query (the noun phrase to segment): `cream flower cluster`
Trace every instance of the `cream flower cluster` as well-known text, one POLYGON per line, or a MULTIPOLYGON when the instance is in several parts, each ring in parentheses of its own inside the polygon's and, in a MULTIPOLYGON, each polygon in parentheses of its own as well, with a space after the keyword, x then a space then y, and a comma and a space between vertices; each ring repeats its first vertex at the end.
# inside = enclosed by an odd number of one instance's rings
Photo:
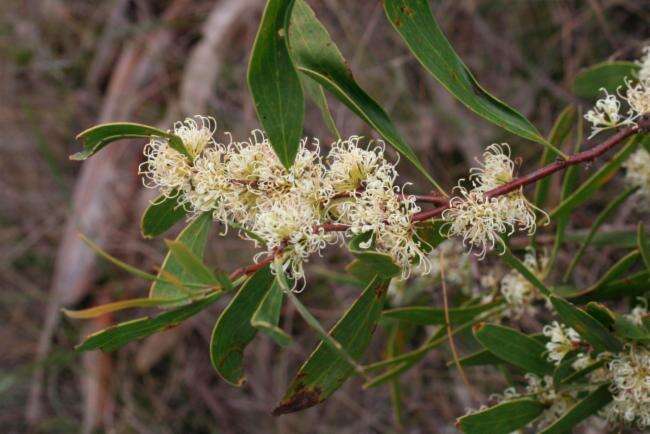
POLYGON ((629 185, 639 188, 636 194, 639 198, 642 209, 650 209, 650 152, 646 149, 641 147, 634 152, 623 164, 626 169, 626 180, 629 185))
POLYGON ((166 197, 173 197, 193 215, 208 212, 226 227, 233 222, 242 228, 241 235, 265 249, 255 259, 274 254, 282 263, 282 269, 297 283, 304 280, 304 264, 312 254, 319 252, 329 244, 341 241, 343 237, 374 231, 368 246, 388 255, 400 266, 406 278, 415 265, 428 271, 429 261, 416 235, 411 217, 420 210, 412 196, 405 195, 395 183, 396 176, 395 165, 385 160, 383 143, 370 144, 368 148, 360 146, 360 137, 355 136, 334 143, 327 157, 322 159, 318 141, 302 140, 293 165, 287 170, 278 159, 264 133, 256 129, 246 141, 237 142, 228 132, 229 144, 217 143, 213 138, 216 128, 214 119, 199 116, 174 124, 173 132, 180 137, 188 151, 189 157, 173 149, 165 138, 152 137, 144 152, 146 160, 140 167, 145 186, 158 189, 166 197), (345 233, 324 231, 323 224, 344 222, 349 228, 345 233))
POLYGON ((603 410, 602 414, 610 423, 624 422, 630 425, 635 424, 641 429, 650 428, 650 350, 642 346, 635 346, 629 345, 624 353, 617 354, 608 365, 612 383, 610 389, 614 400, 603 410))
MULTIPOLYGON (((537 288, 532 283, 516 270, 511 270, 501 279, 500 286, 500 291, 504 298, 508 307, 504 310, 503 315, 512 319, 518 319, 524 316, 531 316, 538 312, 534 302, 544 298, 537 288)), ((542 279, 549 258, 544 255, 538 258, 533 252, 528 252, 524 258, 524 264, 537 278, 542 279)))
POLYGON ((515 164, 510 157, 510 148, 507 143, 490 145, 485 152, 480 167, 471 169, 470 178, 472 188, 468 189, 460 184, 453 189, 459 194, 451 199, 449 208, 441 214, 446 223, 443 229, 447 236, 461 236, 464 244, 469 246, 470 250, 476 250, 476 254, 480 259, 484 258, 487 252, 497 246, 504 247, 502 237, 520 230, 532 235, 536 229, 536 220, 533 205, 526 199, 521 189, 508 194, 490 198, 485 193, 514 179, 515 164))
POLYGON ((543 335, 549 338, 549 342, 546 343, 546 348, 548 352, 548 360, 552 362, 556 365, 559 365, 560 363, 568 353, 579 348, 581 341, 579 334, 572 328, 559 323, 557 321, 553 321, 553 323, 543 327, 543 335))
POLYGON ((640 61, 641 68, 638 74, 638 82, 625 78, 625 90, 617 89, 617 95, 609 94, 603 87, 604 96, 595 103, 594 107, 585 114, 584 118, 591 123, 591 138, 602 131, 623 126, 635 125, 635 120, 644 115, 650 113, 650 47, 644 47, 644 55, 640 61), (628 109, 626 113, 621 113, 622 100, 627 103, 628 109))

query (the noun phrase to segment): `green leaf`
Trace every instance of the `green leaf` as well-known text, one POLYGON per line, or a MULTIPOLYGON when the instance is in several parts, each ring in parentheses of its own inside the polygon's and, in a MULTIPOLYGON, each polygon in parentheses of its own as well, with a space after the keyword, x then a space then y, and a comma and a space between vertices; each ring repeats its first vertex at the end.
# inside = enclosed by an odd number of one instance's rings
POLYGON ((372 246, 373 232, 365 232, 354 237, 349 243, 348 247, 351 253, 369 269, 375 274, 386 279, 393 277, 401 273, 400 267, 396 265, 388 255, 376 252, 372 246), (369 246, 365 248, 367 243, 369 246))
MULTIPOLYGON (((548 138, 548 142, 560 149, 572 130, 574 122, 576 121, 577 111, 574 106, 567 106, 560 114, 554 124, 548 138)), ((543 208, 547 200, 551 184, 551 176, 542 179, 536 183, 533 204, 539 208, 543 208)), ((554 155, 548 148, 544 148, 539 167, 543 167, 549 164, 553 161, 554 155)))
POLYGON ((297 69, 302 73, 320 84, 383 136, 385 140, 404 156, 439 190, 444 192, 422 165, 416 155, 403 138, 387 114, 355 81, 343 57, 325 28, 318 20, 313 11, 304 0, 296 0, 289 29, 289 43, 292 57, 297 69))
POLYGON ((570 433, 573 427, 592 415, 595 414, 612 400, 612 396, 608 389, 609 384, 602 384, 599 388, 592 392, 572 407, 561 417, 549 426, 543 430, 540 434, 563 434, 570 433))
POLYGON ((428 72, 432 74, 446 89, 468 108, 480 116, 504 129, 525 138, 547 146, 560 156, 564 154, 545 140, 531 123, 521 114, 483 89, 449 43, 432 14, 427 0, 385 0, 384 5, 386 13, 394 28, 402 37, 412 52, 428 72))
POLYGON ((626 255, 614 264, 592 287, 587 290, 591 292, 596 292, 600 288, 608 283, 620 278, 624 277, 628 270, 637 262, 641 255, 638 250, 634 250, 626 255))
MULTIPOLYGON (((279 405, 272 413, 276 415, 293 412, 314 406, 326 399, 343 384, 355 370, 347 363, 329 346, 321 342, 306 362, 302 366, 279 405)), ((369 343, 384 303, 387 281, 377 278, 369 285, 333 328, 329 334, 336 340, 341 343, 344 349, 349 355, 358 360, 362 356, 369 343)))
POLYGON ((639 222, 638 226, 637 235, 637 242, 638 248, 643 260, 647 270, 650 272, 650 242, 645 234, 645 229, 643 223, 639 222))
POLYGON ((303 74, 299 77, 305 92, 319 109, 320 111, 326 126, 330 132, 337 140, 342 139, 339 131, 332 116, 327 99, 322 86, 317 82, 303 74))
POLYGON ((635 151, 639 144, 645 141, 650 141, 650 135, 636 135, 629 140, 612 158, 568 197, 564 200, 551 212, 550 217, 554 218, 560 215, 568 214, 575 208, 590 198, 592 194, 604 185, 611 179, 613 174, 617 171, 630 154, 635 151))
POLYGON ((605 306, 599 303, 593 301, 588 303, 585 307, 585 311, 590 315, 596 319, 608 329, 611 330, 613 327, 616 319, 616 315, 609 309, 605 306))
MULTIPOLYGON (((602 230, 595 234, 591 242, 592 245, 596 247, 608 246, 612 247, 628 249, 633 248, 637 245, 637 235, 636 231, 620 230, 602 230)), ((580 230, 573 232, 568 232, 566 236, 566 242, 584 242, 588 233, 588 230, 580 230)), ((646 236, 647 242, 650 242, 650 236, 646 236)))
POLYGON ((254 102, 258 117, 278 158, 286 168, 291 167, 298 151, 300 138, 302 134, 304 113, 304 99, 298 74, 290 58, 286 37, 294 0, 268 0, 264 12, 254 44, 248 70, 248 83, 254 102))
POLYGON ((187 273, 188 279, 207 286, 220 286, 220 282, 215 275, 186 245, 179 241, 174 241, 166 240, 165 242, 176 261, 180 264, 185 273, 187 273))
POLYGON ((593 287, 580 291, 566 291, 561 294, 577 303, 585 303, 589 301, 598 300, 619 299, 623 297, 633 297, 641 295, 647 291, 650 284, 650 272, 644 270, 604 284, 597 287, 593 287))
POLYGON ((155 317, 145 317, 118 324, 90 335, 79 345, 77 346, 77 350, 82 351, 101 349, 105 351, 112 351, 134 340, 138 340, 158 332, 163 331, 176 326, 187 319, 195 315, 216 301, 222 294, 221 290, 213 293, 202 299, 191 304, 161 314, 155 317))
POLYGON ((624 85, 624 78, 627 77, 631 79, 636 76, 640 66, 633 62, 617 61, 615 62, 606 62, 595 65, 585 69, 578 73, 574 80, 573 91, 577 96, 588 99, 595 99, 602 94, 600 89, 604 88, 610 93, 615 93, 618 87, 624 85))
POLYGON ((251 319, 251 325, 257 329, 270 337, 280 346, 287 346, 291 344, 292 338, 279 327, 279 323, 283 299, 283 292, 275 280, 270 289, 265 296, 257 309, 251 319))
MULTIPOLYGON (((382 312, 383 317, 397 319, 421 325, 443 325, 446 323, 445 318, 445 310, 442 308, 437 308, 421 306, 414 306, 410 307, 403 307, 386 310, 382 312)), ((502 304, 501 300, 476 306, 453 308, 448 309, 451 324, 457 324, 469 321, 482 313, 502 304)))
POLYGON ((549 374, 553 372, 553 365, 545 359, 544 355, 546 348, 538 341, 516 330, 502 326, 490 324, 485 324, 475 332, 476 339, 487 349, 499 358, 520 368, 526 372, 531 372, 540 375, 549 374))
POLYGON ((150 126, 134 123, 121 122, 102 124, 92 127, 80 133, 76 138, 83 141, 83 150, 69 157, 72 160, 85 160, 99 151, 112 142, 124 139, 159 137, 168 139, 171 147, 189 158, 189 154, 185 148, 181 138, 168 132, 150 126))
POLYGON ((621 315, 616 319, 615 328, 618 336, 620 336, 626 339, 646 343, 650 343, 650 329, 644 323, 638 325, 628 318, 622 315, 621 315))
MULTIPOLYGON (((468 367, 490 365, 499 365, 505 362, 488 350, 484 349, 476 352, 464 357, 460 358, 459 362, 462 367, 468 367)), ((455 366, 455 362, 451 361, 447 363, 449 367, 455 366)))
POLYGON ((551 296, 551 301, 563 323, 571 327, 598 352, 606 351, 619 352, 622 348, 622 343, 612 334, 597 320, 590 315, 563 299, 555 296, 551 296))
POLYGON ((151 203, 143 215, 141 221, 141 232, 144 238, 152 238, 161 235, 186 216, 187 212, 183 206, 178 203, 178 197, 176 192, 173 192, 170 197, 160 196, 151 203))
POLYGON ((567 281, 571 275, 574 269, 579 262, 587 247, 588 247, 601 226, 619 207, 630 195, 636 191, 636 188, 629 188, 612 200, 598 216, 592 225, 584 241, 582 242, 578 251, 574 256, 564 275, 563 281, 567 281))
POLYGON ((544 407, 540 402, 525 398, 520 398, 501 403, 482 411, 476 412, 462 417, 457 421, 463 432, 467 434, 509 434, 514 431, 525 426, 537 418, 543 412, 544 407))
MULTIPOLYGON (((212 219, 210 213, 204 213, 198 217, 183 230, 175 240, 183 244, 198 258, 202 260, 209 231, 212 224, 212 219)), ((165 280, 176 279, 183 285, 190 284, 189 286, 201 284, 187 272, 175 255, 170 250, 167 254, 162 264, 158 277, 165 280)), ((188 294, 174 284, 159 280, 152 284, 149 295, 152 298, 177 298, 188 294)))
POLYGON ((243 354, 246 347, 253 339, 256 333, 256 328, 251 325, 251 319, 256 310, 273 283, 273 277, 268 266, 259 270, 246 281, 219 317, 213 329, 210 346, 210 358, 214 368, 222 378, 230 384, 238 387, 244 384, 245 380, 243 372, 243 354))
POLYGON ((190 300, 189 297, 181 297, 183 298, 170 299, 137 298, 112 302, 86 309, 76 310, 62 309, 63 313, 70 318, 81 319, 85 319, 94 318, 98 316, 126 309, 141 307, 162 307, 170 305, 175 305, 190 300))

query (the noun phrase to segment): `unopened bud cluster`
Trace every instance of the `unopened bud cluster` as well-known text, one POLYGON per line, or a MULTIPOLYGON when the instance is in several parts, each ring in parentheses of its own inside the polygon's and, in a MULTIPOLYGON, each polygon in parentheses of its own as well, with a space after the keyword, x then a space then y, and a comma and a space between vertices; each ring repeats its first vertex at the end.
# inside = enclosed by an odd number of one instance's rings
POLYGON ((145 148, 146 161, 141 165, 140 172, 145 176, 145 186, 158 188, 165 197, 173 197, 193 215, 210 211, 214 219, 227 227, 235 222, 241 229, 240 234, 265 249, 256 258, 273 254, 294 282, 304 281, 303 263, 313 254, 319 252, 329 244, 342 241, 344 237, 372 231, 371 245, 378 251, 389 255, 407 276, 414 266, 427 269, 428 260, 416 236, 411 217, 420 210, 412 196, 404 195, 402 189, 395 184, 396 175, 395 164, 385 160, 383 142, 371 143, 366 147, 360 146, 360 138, 355 136, 334 143, 326 158, 321 158, 318 140, 302 139, 293 165, 288 170, 281 164, 264 133, 256 129, 246 141, 236 141, 228 134, 229 144, 217 143, 213 137, 217 124, 212 118, 196 117, 174 125, 174 134, 181 137, 190 157, 173 150, 166 139, 154 137, 145 148), (345 224, 347 229, 342 232, 329 231, 323 226, 331 223, 345 224))

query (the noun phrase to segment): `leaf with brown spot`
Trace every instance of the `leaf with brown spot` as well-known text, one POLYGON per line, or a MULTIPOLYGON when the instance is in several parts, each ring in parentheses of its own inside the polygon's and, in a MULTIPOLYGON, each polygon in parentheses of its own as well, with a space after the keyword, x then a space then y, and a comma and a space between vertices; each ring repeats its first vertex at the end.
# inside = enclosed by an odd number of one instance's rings
MULTIPOLYGON (((300 369, 279 405, 274 409, 273 414, 278 415, 302 410, 318 404, 326 399, 340 387, 355 370, 347 363, 331 348, 321 342, 300 369)), ((344 350, 352 357, 357 360, 362 356, 370 342, 374 328, 380 316, 384 301, 388 280, 375 278, 332 329, 329 334, 341 344, 344 350)))

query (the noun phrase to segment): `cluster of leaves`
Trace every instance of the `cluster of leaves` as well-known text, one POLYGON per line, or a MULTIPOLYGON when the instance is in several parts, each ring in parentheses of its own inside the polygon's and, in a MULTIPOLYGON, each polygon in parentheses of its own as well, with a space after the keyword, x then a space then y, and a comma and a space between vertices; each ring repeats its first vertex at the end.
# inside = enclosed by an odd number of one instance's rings
MULTIPOLYGON (((320 338, 320 343, 301 367, 275 411, 275 415, 299 410, 318 404, 335 392, 349 377, 356 374, 366 379, 365 388, 391 383, 433 349, 447 342, 448 335, 472 329, 483 350, 459 360, 460 366, 494 365, 542 375, 551 375, 565 388, 583 381, 586 373, 569 371, 563 363, 556 368, 546 360, 543 337, 484 322, 497 317, 505 305, 502 297, 485 304, 478 298, 467 299, 461 306, 445 309, 418 305, 386 309, 386 287, 401 272, 388 256, 363 248, 368 233, 353 239, 348 248, 355 258, 347 270, 365 288, 328 333, 290 290, 282 272, 273 273, 272 264, 252 269, 235 279, 204 264, 203 257, 213 219, 207 213, 191 221, 175 240, 167 243, 169 251, 156 276, 123 264, 88 242, 100 255, 152 283, 148 297, 117 302, 67 314, 81 319, 132 307, 165 307, 165 313, 121 323, 91 335, 78 346, 79 350, 111 350, 176 325, 206 308, 227 293, 233 296, 215 323, 210 348, 212 364, 223 380, 238 387, 244 383, 243 352, 259 330, 281 346, 291 345, 292 339, 280 326, 282 306, 286 297, 320 338), (419 348, 398 354, 395 335, 406 325, 440 327, 419 348), (378 323, 389 331, 386 359, 362 366, 359 362, 378 323)), ((333 40, 304 0, 268 0, 251 55, 248 80, 259 119, 279 160, 289 168, 296 155, 302 133, 305 93, 321 109, 325 123, 338 135, 324 96, 326 89, 377 132, 436 185, 385 111, 356 82, 333 40)), ((601 214, 586 234, 579 234, 580 249, 562 281, 550 287, 531 272, 509 249, 503 256, 504 262, 521 273, 544 295, 549 297, 561 321, 575 329, 596 350, 618 351, 626 341, 648 341, 648 327, 632 327, 597 301, 642 295, 650 283, 650 253, 643 225, 631 242, 617 234, 600 234, 599 227, 634 191, 621 193, 601 214), (586 248, 594 243, 624 244, 630 251, 588 289, 571 286, 571 274, 586 248)), ((525 117, 483 89, 453 49, 436 22, 426 0, 384 0, 385 14, 420 63, 454 96, 476 114, 514 134, 544 146, 542 165, 563 154, 560 150, 578 121, 575 108, 564 110, 548 138, 544 138, 525 117)), ((627 157, 640 145, 650 149, 648 136, 637 135, 624 144, 606 164, 579 186, 575 167, 565 171, 561 200, 550 214, 557 226, 550 269, 561 245, 575 236, 566 231, 572 211, 608 182, 627 157)), ((543 404, 525 397, 461 418, 459 427, 469 433, 507 433, 526 425, 543 411, 543 404)), ((84 150, 72 157, 85 160, 111 142, 125 138, 147 138, 153 135, 167 138, 174 149, 187 155, 179 136, 144 125, 123 123, 101 125, 83 132, 84 150)), ((598 87, 615 88, 637 65, 619 62, 599 65, 581 74, 575 81, 575 94, 590 98, 598 87)), ((172 198, 159 198, 146 211, 141 222, 144 237, 160 236, 185 217, 185 210, 172 198)), ((566 432, 612 399, 605 386, 586 396, 544 432, 566 432)), ((432 250, 442 242, 439 221, 421 223, 420 235, 432 250)), ((549 203, 550 180, 544 178, 537 186, 534 203, 541 208, 549 203)))

